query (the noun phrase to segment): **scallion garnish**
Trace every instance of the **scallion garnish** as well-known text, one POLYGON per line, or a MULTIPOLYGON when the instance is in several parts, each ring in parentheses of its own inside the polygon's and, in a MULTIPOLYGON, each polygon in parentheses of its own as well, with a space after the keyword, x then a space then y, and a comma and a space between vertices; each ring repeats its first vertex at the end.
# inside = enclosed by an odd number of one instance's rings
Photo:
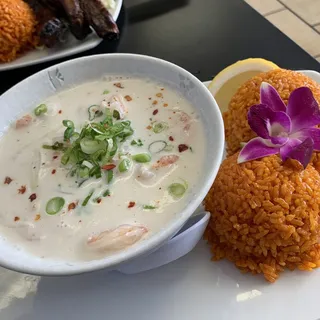
POLYGON ((132 156, 132 159, 137 162, 140 163, 146 163, 151 161, 151 156, 147 153, 140 153, 142 154, 137 154, 132 156))
POLYGON ((137 139, 139 140, 132 140, 131 143, 132 146, 139 146, 139 147, 143 146, 143 143, 141 139, 137 139))
POLYGON ((123 173, 129 170, 132 164, 131 160, 127 158, 126 158, 124 159, 123 159, 120 163, 118 167, 119 171, 119 172, 123 173))
POLYGON ((56 142, 52 145, 43 145, 42 148, 52 150, 59 151, 63 151, 64 149, 64 144, 59 142, 56 142))
POLYGON ((110 91, 109 90, 105 90, 104 89, 103 94, 109 94, 110 91))
POLYGON ((175 198, 179 199, 180 198, 183 196, 187 189, 188 188, 184 185, 180 183, 172 183, 168 188, 169 194, 175 198))
POLYGON ((144 204, 143 209, 148 210, 152 210, 156 209, 156 207, 151 205, 145 205, 144 204))
POLYGON ((94 119, 102 116, 103 114, 104 113, 100 110, 100 106, 98 105, 92 105, 88 108, 89 120, 89 121, 93 121, 94 119))
POLYGON ((108 189, 101 195, 104 197, 110 196, 110 190, 108 189))
POLYGON ((74 132, 74 123, 72 121, 68 120, 64 120, 62 121, 63 125, 67 128, 66 129, 64 133, 64 140, 66 141, 70 140, 70 139, 74 132))
POLYGON ((152 128, 154 133, 158 133, 157 134, 167 129, 168 129, 169 126, 168 125, 166 122, 158 122, 154 124, 152 128))
POLYGON ((167 142, 166 142, 163 140, 153 141, 149 146, 148 149, 151 153, 158 153, 164 150, 167 146, 167 142))
POLYGON ((47 112, 47 105, 45 104, 41 104, 34 109, 34 114, 37 116, 39 116, 47 112))
POLYGON ((94 192, 94 190, 92 190, 84 200, 82 203, 82 206, 86 206, 88 203, 94 192))
POLYGON ((61 197, 54 197, 47 202, 46 209, 47 214, 52 215, 54 215, 58 213, 63 207, 65 203, 65 200, 61 197))
POLYGON ((113 170, 109 170, 108 172, 107 170, 107 183, 110 184, 113 179, 114 175, 113 170))
POLYGON ((119 111, 115 110, 113 112, 113 117, 117 120, 121 119, 120 118, 120 114, 119 111))

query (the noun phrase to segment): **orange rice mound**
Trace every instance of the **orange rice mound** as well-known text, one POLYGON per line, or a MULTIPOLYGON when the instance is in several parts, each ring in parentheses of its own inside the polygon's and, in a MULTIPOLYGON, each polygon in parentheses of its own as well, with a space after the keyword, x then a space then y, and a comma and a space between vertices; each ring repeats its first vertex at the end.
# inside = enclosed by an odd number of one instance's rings
POLYGON ((238 152, 225 160, 222 164, 216 179, 205 200, 205 209, 211 212, 211 218, 205 236, 212 249, 213 261, 226 258, 233 262, 240 270, 254 274, 263 274, 266 280, 273 282, 277 279, 281 271, 287 268, 291 270, 297 269, 310 271, 320 266, 320 246, 318 242, 320 236, 319 219, 320 195, 320 175, 312 165, 308 165, 305 171, 295 160, 289 160, 283 163, 278 155, 271 156, 241 164, 237 164, 238 152))
POLYGON ((31 8, 22 0, 0 0, 0 62, 8 62, 14 60, 18 55, 27 50, 36 46, 38 39, 34 36, 35 33, 37 22, 31 8))
POLYGON ((251 130, 247 120, 247 113, 252 105, 260 103, 260 86, 262 82, 267 82, 273 86, 278 92, 283 100, 287 104, 290 93, 294 90, 300 87, 305 86, 309 87, 312 91, 315 98, 320 105, 320 85, 308 77, 298 72, 281 69, 276 69, 271 71, 257 75, 243 84, 237 91, 229 103, 228 111, 224 113, 225 134, 226 138, 228 155, 232 155, 239 150, 241 142, 247 142, 257 135, 251 130))

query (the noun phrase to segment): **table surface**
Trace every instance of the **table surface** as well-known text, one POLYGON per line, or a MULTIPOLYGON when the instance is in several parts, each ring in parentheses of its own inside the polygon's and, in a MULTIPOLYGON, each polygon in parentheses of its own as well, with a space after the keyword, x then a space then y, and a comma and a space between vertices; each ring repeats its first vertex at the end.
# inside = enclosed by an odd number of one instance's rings
MULTIPOLYGON (((101 53, 116 52, 145 54, 162 58, 182 66, 203 81, 209 80, 223 68, 240 59, 251 57, 261 57, 271 60, 283 68, 316 70, 320 72, 320 64, 307 53, 284 35, 250 7, 242 0, 124 0, 125 5, 122 9, 118 21, 121 32, 121 38, 117 41, 110 43, 104 41, 95 49, 72 57, 101 53)), ((16 83, 42 69, 67 59, 62 59, 51 62, 1 73, 0 88, 0 94, 16 83)))
MULTIPOLYGON (((282 280, 271 286, 265 283, 261 278, 242 275, 228 262, 214 263, 210 262, 210 252, 205 243, 201 242, 193 252, 169 265, 144 273, 130 276, 102 271, 80 276, 64 278, 43 278, 23 275, 0 268, 0 320, 49 320, 64 319, 73 320, 102 319, 121 320, 125 319, 140 320, 164 320, 197 319, 240 320, 263 319, 278 319, 281 313, 281 320, 314 320, 319 318, 317 287, 307 276, 284 275, 282 280), (297 285, 308 298, 308 318, 304 317, 305 300, 298 298, 295 294, 297 285), (229 293, 227 297, 221 294, 222 288, 227 288, 229 293)), ((290 40, 241 0, 156 0, 150 1, 126 0, 119 19, 122 35, 119 41, 111 43, 104 42, 97 48, 85 54, 93 54, 107 52, 126 52, 146 54, 166 59, 184 67, 202 80, 208 80, 224 67, 237 60, 249 57, 262 57, 273 61, 283 67, 293 69, 311 69, 320 71, 320 64, 290 40)), ((24 78, 54 63, 54 62, 1 73, 0 93, 24 78)))

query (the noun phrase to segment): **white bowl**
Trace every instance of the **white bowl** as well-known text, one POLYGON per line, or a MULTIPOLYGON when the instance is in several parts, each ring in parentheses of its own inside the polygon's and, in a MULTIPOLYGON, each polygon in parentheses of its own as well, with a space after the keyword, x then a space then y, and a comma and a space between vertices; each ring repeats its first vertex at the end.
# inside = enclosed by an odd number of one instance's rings
POLYGON ((158 248, 174 235, 190 217, 203 200, 214 180, 221 162, 224 148, 224 134, 223 121, 218 107, 213 97, 204 85, 195 77, 185 70, 171 63, 152 57, 128 54, 109 54, 85 57, 65 62, 46 69, 24 80, 9 90, 0 97, 1 114, 0 123, 0 131, 5 132, 8 124, 20 114, 28 111, 33 107, 57 92, 84 83, 100 79, 107 75, 125 75, 149 78, 170 86, 188 99, 197 109, 204 126, 207 139, 206 144, 206 154, 205 163, 202 169, 202 174, 199 179, 197 193, 193 195, 182 212, 161 231, 148 239, 139 243, 128 249, 102 259, 85 262, 76 262, 41 259, 23 250, 17 251, 12 243, 0 239, 0 265, 7 268, 26 273, 41 275, 69 275, 87 272, 105 268, 114 269, 122 263, 134 258, 153 251, 158 248))

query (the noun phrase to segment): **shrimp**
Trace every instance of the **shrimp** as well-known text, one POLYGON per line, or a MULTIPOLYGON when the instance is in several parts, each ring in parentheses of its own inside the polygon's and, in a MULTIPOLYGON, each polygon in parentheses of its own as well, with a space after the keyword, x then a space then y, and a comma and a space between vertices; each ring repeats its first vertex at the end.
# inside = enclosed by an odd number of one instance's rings
POLYGON ((162 157, 151 167, 156 168, 160 168, 169 166, 173 164, 178 161, 179 157, 180 156, 174 155, 167 155, 162 157))
POLYGON ((127 107, 126 107, 124 102, 122 96, 118 95, 115 95, 111 97, 109 103, 110 103, 109 105, 110 109, 118 111, 120 116, 120 119, 123 119, 125 115, 128 111, 127 107))
POLYGON ((96 250, 101 251, 120 250, 132 245, 138 241, 142 238, 144 234, 148 232, 147 228, 142 226, 126 225, 122 225, 112 230, 108 230, 102 232, 96 236, 89 237, 87 241, 88 247, 96 250))
POLYGON ((138 178, 141 178, 143 180, 149 180, 155 177, 155 173, 149 170, 146 166, 142 165, 141 164, 138 168, 138 178))
POLYGON ((32 117, 30 115, 26 115, 16 121, 16 127, 17 129, 28 126, 32 121, 32 117))

